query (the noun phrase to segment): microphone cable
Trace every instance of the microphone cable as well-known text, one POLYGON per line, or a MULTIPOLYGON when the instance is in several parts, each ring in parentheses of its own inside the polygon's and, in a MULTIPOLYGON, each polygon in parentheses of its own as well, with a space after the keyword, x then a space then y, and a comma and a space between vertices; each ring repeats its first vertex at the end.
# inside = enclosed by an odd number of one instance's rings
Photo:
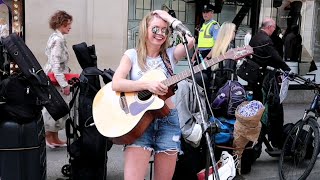
MULTIPOLYGON (((256 49, 264 47, 270 45, 268 42, 267 44, 265 44, 253 47, 251 46, 253 49, 256 49)), ((271 56, 269 56, 263 57, 253 53, 252 55, 257 57, 263 59, 271 58, 271 56)))
MULTIPOLYGON (((205 83, 202 71, 200 71, 201 81, 202 81, 203 89, 206 101, 206 102, 208 105, 208 106, 211 116, 214 116, 213 111, 210 105, 210 102, 208 97, 206 83, 205 83)), ((197 62, 201 62, 200 63, 204 62, 204 58, 203 60, 201 53, 200 55, 199 49, 197 52, 195 45, 195 43, 193 48, 195 49, 195 55, 197 62), (198 57, 198 53, 199 51, 199 55, 200 57, 198 57), (199 61, 199 58, 200 58, 201 61, 199 61)), ((207 67, 210 68, 212 67, 207 67)), ((209 81, 209 76, 208 79, 209 81)), ((197 82, 196 83, 197 85, 197 82)))

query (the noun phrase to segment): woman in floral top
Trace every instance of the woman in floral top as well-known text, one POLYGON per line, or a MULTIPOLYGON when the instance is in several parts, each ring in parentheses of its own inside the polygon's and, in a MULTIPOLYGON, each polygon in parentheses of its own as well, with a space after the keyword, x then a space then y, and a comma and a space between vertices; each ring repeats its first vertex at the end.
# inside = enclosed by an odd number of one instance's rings
MULTIPOLYGON (((48 40, 46 48, 45 53, 48 59, 48 61, 44 68, 46 74, 52 71, 59 85, 56 87, 60 93, 64 100, 68 102, 70 91, 70 86, 65 78, 65 74, 70 72, 70 68, 68 67, 69 55, 66 41, 64 35, 69 33, 71 28, 72 20, 72 16, 64 11, 58 11, 54 13, 49 22, 50 28, 54 30, 54 31, 50 36, 48 40)), ((51 148, 66 146, 66 142, 60 140, 58 136, 58 131, 63 129, 65 126, 65 121, 68 117, 64 117, 56 121, 52 118, 46 109, 44 107, 43 114, 46 132, 46 141, 47 145, 51 148)))

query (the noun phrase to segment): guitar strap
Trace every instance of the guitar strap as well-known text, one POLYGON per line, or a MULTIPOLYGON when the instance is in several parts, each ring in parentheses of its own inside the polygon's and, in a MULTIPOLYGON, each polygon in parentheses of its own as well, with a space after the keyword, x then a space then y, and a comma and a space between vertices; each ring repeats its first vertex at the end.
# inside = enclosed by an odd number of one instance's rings
MULTIPOLYGON (((165 58, 162 57, 162 54, 160 54, 160 56, 164 64, 170 75, 170 76, 174 76, 173 70, 169 59, 166 53, 165 58)), ((174 93, 177 89, 178 88, 177 84, 176 84, 172 86, 172 90, 174 93)))
POLYGON ((169 59, 167 55, 166 55, 164 59, 162 56, 162 54, 160 54, 160 56, 166 68, 170 75, 171 76, 173 76, 174 75, 172 67, 169 59))

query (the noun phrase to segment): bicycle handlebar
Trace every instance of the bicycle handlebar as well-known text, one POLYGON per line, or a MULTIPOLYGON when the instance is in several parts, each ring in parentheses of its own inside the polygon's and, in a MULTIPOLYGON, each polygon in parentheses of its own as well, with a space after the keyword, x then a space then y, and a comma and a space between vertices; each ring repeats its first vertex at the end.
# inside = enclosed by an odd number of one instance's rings
POLYGON ((308 86, 310 86, 314 88, 315 88, 320 91, 320 85, 315 82, 310 80, 310 78, 306 78, 296 73, 290 72, 291 73, 287 72, 284 72, 283 70, 275 68, 268 66, 267 65, 266 69, 269 70, 278 72, 287 76, 289 76, 290 80, 294 80, 299 79, 297 80, 303 81, 304 84, 308 86))

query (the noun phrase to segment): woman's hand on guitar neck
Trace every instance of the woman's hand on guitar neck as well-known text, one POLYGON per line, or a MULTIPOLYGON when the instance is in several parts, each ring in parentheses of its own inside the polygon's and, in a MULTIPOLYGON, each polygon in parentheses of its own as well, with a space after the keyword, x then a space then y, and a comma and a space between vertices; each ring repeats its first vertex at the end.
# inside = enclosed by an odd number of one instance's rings
POLYGON ((157 81, 150 81, 148 84, 148 88, 147 86, 148 91, 149 91, 154 94, 159 95, 164 95, 168 93, 168 87, 162 83, 157 81))

